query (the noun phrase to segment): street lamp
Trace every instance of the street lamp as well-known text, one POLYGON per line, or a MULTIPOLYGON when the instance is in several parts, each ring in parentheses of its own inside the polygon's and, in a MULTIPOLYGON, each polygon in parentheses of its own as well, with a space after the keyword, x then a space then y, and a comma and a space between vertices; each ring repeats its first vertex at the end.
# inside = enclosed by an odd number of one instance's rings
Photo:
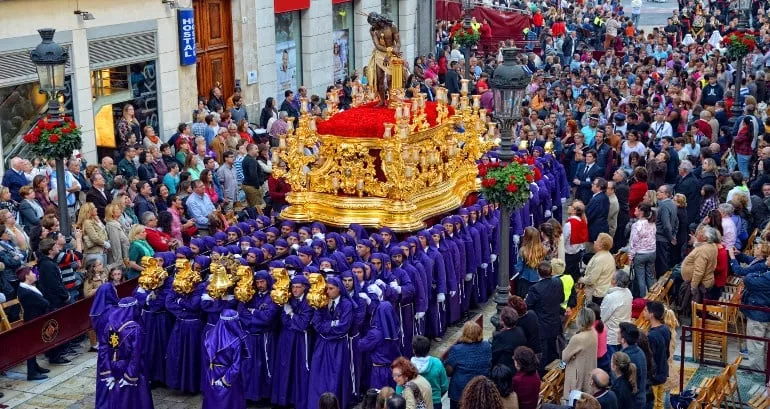
MULTIPOLYGON (((494 95, 494 117, 500 124, 499 128, 501 135, 500 149, 498 153, 501 161, 510 162, 514 155, 512 148, 513 144, 513 128, 521 118, 521 104, 526 94, 526 89, 530 82, 530 76, 521 64, 519 64, 517 48, 506 48, 502 50, 503 63, 496 68, 489 83, 494 95)), ((510 289, 509 283, 510 277, 510 226, 511 210, 501 206, 500 247, 500 259, 498 271, 498 283, 495 296, 498 314, 502 308, 506 306, 510 289)))
MULTIPOLYGON (((465 13, 463 21, 463 29, 467 32, 472 29, 471 20, 471 12, 475 7, 474 0, 462 0, 462 6, 465 13)), ((465 76, 467 79, 471 79, 470 66, 470 62, 471 46, 467 45, 463 47, 463 52, 465 67, 465 76)))
MULTIPOLYGON (((745 57, 737 59, 734 77, 734 103, 732 107, 732 120, 735 121, 739 117, 743 115, 744 107, 744 102, 740 96, 740 90, 742 86, 743 76, 743 61, 745 57)), ((738 8, 739 20, 737 28, 739 32, 745 32, 748 28, 748 14, 751 10, 751 0, 738 0, 738 8)))
MULTIPOLYGON (((53 40, 56 29, 48 28, 38 30, 43 41, 30 53, 31 62, 36 66, 40 88, 40 93, 48 94, 48 122, 58 124, 62 121, 60 106, 58 99, 59 95, 65 88, 65 67, 69 57, 68 52, 60 45, 53 40)), ((65 179, 64 158, 56 157, 56 166, 57 193, 61 232, 66 236, 70 236, 70 221, 68 212, 65 179)))

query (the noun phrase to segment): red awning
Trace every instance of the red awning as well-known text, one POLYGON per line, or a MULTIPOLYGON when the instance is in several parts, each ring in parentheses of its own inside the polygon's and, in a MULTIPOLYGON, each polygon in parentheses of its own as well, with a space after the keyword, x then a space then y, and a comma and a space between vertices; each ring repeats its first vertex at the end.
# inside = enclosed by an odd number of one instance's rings
POLYGON ((308 9, 310 6, 310 0, 274 0, 274 10, 275 14, 280 13, 294 11, 308 9))
MULTIPOLYGON (((529 16, 517 11, 503 11, 490 8, 477 6, 472 10, 471 15, 476 17, 477 21, 481 22, 485 19, 488 21, 492 30, 492 40, 494 44, 509 39, 517 41, 523 40, 523 29, 529 26, 529 16)), ((455 0, 436 0, 436 16, 437 20, 462 20, 464 15, 460 2, 455 0)))

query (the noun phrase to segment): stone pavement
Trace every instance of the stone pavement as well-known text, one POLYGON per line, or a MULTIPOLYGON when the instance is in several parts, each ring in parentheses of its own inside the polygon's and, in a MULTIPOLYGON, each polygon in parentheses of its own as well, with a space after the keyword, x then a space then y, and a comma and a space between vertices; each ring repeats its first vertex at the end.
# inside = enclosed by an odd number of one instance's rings
MULTIPOLYGON (((20 365, 8 371, 4 376, 0 376, 0 392, 5 394, 0 403, 7 405, 11 408, 22 409, 94 409, 96 353, 85 352, 71 358, 72 363, 65 365, 49 365, 43 356, 37 357, 40 365, 50 369, 49 379, 42 381, 26 381, 26 364, 20 365)), ((199 408, 201 404, 201 395, 192 396, 162 388, 156 388, 152 392, 155 409, 176 409, 199 408)), ((432 354, 439 357, 459 338, 462 324, 448 327, 446 336, 442 342, 434 344, 432 354)), ((474 313, 484 313, 484 339, 491 338, 493 329, 488 319, 495 313, 495 304, 490 300, 482 309, 474 313)), ((86 340, 80 349, 84 351, 88 351, 88 344, 86 340)), ((450 407, 446 398, 445 407, 450 407)))

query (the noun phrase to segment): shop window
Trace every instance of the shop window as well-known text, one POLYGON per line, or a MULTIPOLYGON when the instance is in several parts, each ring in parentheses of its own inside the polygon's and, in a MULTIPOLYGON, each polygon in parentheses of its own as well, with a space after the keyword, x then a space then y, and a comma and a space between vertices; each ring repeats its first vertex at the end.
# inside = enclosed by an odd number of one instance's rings
MULTIPOLYGON (((117 146, 117 122, 123 117, 123 107, 127 104, 133 105, 136 119, 140 122, 140 130, 149 125, 159 134, 159 107, 158 100, 156 63, 152 61, 134 64, 91 71, 92 95, 94 99, 94 117, 97 146, 100 150, 100 154, 110 154, 117 146)), ((137 135, 137 139, 141 140, 142 135, 137 135)))
POLYGON ((354 66, 354 41, 353 37, 354 33, 353 26, 353 2, 334 4, 333 9, 333 29, 334 79, 341 81, 350 74, 354 66))
POLYGON ((284 91, 289 90, 296 92, 298 88, 302 83, 302 67, 300 15, 299 11, 276 14, 275 18, 276 54, 277 78, 277 104, 280 105, 284 98, 284 91))
POLYGON ((381 8, 382 14, 386 16, 393 21, 396 26, 399 27, 399 0, 382 0, 381 4, 381 8))

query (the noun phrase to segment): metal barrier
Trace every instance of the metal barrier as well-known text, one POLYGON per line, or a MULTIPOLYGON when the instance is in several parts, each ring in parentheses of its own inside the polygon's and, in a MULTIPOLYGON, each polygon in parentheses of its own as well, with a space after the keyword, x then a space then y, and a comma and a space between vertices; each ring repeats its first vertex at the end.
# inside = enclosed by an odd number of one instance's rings
MULTIPOLYGON (((703 328, 704 323, 708 315, 705 308, 702 308, 700 327, 686 326, 681 326, 680 343, 680 351, 679 392, 681 393, 684 388, 684 375, 685 349, 686 337, 688 333, 693 333, 697 332, 703 334, 724 336, 741 339, 764 342, 766 344, 770 344, 770 337, 758 337, 725 331, 719 331, 703 328)), ((705 307, 708 305, 734 307, 744 310, 756 310, 770 313, 770 307, 764 307, 739 304, 723 301, 703 299, 702 305, 705 307)), ((699 365, 706 364, 716 366, 725 367, 724 363, 704 359, 705 336, 701 336, 699 344, 699 365)), ((766 353, 766 367, 764 371, 748 368, 740 368, 752 372, 760 372, 765 374, 765 382, 770 381, 770 353, 766 353)), ((693 348, 697 347, 693 344, 693 348)))

